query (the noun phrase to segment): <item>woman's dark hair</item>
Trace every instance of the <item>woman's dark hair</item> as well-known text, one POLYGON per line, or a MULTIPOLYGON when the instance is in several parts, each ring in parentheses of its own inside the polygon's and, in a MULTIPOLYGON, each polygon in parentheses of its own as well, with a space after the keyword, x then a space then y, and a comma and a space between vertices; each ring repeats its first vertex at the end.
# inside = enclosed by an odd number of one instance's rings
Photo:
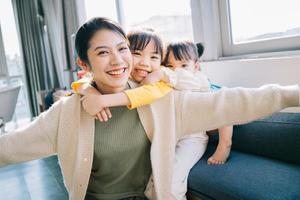
POLYGON ((194 44, 193 42, 189 41, 182 41, 178 42, 170 43, 167 47, 166 51, 166 55, 164 59, 163 64, 166 65, 169 58, 170 52, 173 52, 173 54, 176 60, 193 60, 196 62, 202 55, 204 51, 204 46, 200 43, 194 44))
POLYGON ((161 59, 163 59, 163 43, 161 38, 153 29, 149 28, 144 28, 142 29, 134 30, 128 33, 127 35, 130 45, 130 50, 132 53, 137 50, 141 51, 145 49, 146 47, 150 42, 152 40, 154 41, 156 49, 155 51, 161 56, 161 59))
POLYGON ((76 34, 75 43, 75 47, 78 55, 80 59, 84 62, 89 63, 87 52, 90 46, 90 43, 89 43, 91 39, 97 31, 105 29, 110 30, 119 34, 127 40, 126 34, 125 33, 120 26, 115 22, 107 18, 100 17, 96 17, 91 19, 84 24, 80 27, 76 34))

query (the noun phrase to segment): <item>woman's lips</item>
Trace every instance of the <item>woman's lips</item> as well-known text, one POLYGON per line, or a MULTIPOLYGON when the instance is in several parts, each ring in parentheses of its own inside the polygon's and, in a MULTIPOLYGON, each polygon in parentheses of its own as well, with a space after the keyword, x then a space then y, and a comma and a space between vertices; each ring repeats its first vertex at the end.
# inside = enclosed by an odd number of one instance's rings
POLYGON ((115 69, 107 71, 106 73, 107 73, 111 76, 115 78, 119 78, 126 74, 127 70, 127 68, 118 68, 120 69, 115 69))

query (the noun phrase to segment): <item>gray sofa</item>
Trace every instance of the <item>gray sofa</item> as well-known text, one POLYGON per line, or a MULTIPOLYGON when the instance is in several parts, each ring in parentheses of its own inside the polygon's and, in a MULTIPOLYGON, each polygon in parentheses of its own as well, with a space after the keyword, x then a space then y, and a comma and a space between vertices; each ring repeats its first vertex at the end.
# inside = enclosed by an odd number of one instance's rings
POLYGON ((207 158, 213 153, 218 141, 218 133, 210 137, 209 144, 206 152, 202 159, 194 166, 190 173, 188 181, 188 197, 197 197, 204 200, 208 199, 225 200, 235 200, 239 199, 248 200, 293 200, 300 199, 300 113, 276 113, 269 117, 243 125, 235 126, 234 128, 232 152, 227 163, 219 166, 211 166, 206 164, 207 158))

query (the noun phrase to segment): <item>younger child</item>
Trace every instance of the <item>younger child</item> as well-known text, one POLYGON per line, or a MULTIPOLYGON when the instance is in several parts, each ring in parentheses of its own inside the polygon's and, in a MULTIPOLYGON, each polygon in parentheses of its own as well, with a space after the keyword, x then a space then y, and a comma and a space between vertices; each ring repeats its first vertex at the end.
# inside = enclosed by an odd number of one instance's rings
MULTIPOLYGON (((197 85, 203 85, 207 79, 200 70, 198 55, 200 57, 202 54, 204 49, 201 44, 197 44, 197 48, 192 42, 188 41, 182 41, 180 42, 172 43, 168 45, 165 58, 163 64, 167 67, 171 68, 174 70, 183 69, 191 73, 195 77, 197 78, 197 85), (198 48, 198 53, 196 52, 198 48)), ((230 153, 231 143, 233 128, 232 126, 228 126, 219 128, 219 142, 216 150, 214 154, 208 159, 207 164, 224 164, 226 161, 230 153)), ((206 91, 209 91, 208 87, 206 91)))

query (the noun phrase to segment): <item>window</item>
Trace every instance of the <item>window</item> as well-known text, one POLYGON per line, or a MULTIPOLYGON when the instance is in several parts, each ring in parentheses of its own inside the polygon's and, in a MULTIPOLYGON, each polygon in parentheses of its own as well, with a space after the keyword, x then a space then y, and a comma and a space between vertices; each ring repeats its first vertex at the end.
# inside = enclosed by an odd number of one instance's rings
POLYGON ((135 28, 144 27, 148 27, 152 28, 156 30, 161 34, 164 41, 169 41, 182 39, 186 39, 193 40, 192 24, 191 19, 191 15, 190 0, 163 0, 165 1, 157 0, 148 1, 132 0, 125 0, 105 1, 105 2, 97 0, 85 0, 86 9, 87 17, 88 19, 95 16, 102 16, 107 17, 119 22, 127 32, 128 31, 135 28))
POLYGON ((85 4, 86 10, 87 20, 94 17, 106 17, 111 19, 115 21, 117 21, 117 15, 116 4, 115 0, 99 1, 101 0, 85 0, 85 4))
POLYGON ((28 104, 27 91, 25 86, 26 84, 24 76, 24 72, 22 63, 20 55, 20 47, 18 41, 18 39, 12 6, 11 1, 0 1, 0 20, 1 28, 0 30, 2 34, 3 44, 0 44, 0 51, 5 52, 6 55, 4 57, 6 60, 8 74, 4 77, 0 78, 0 86, 11 85, 16 85, 14 84, 22 85, 19 95, 15 112, 14 119, 17 123, 17 125, 28 122, 31 116, 28 104))
POLYGON ((2 77, 6 77, 8 75, 8 71, 7 66, 5 54, 3 42, 3 38, 1 28, 1 24, 0 26, 0 78, 2 77))
POLYGON ((223 53, 226 56, 253 53, 274 52, 278 51, 299 50, 300 48, 300 11, 299 13, 300 4, 300 0, 280 0, 276 1, 268 0, 242 0, 244 1, 236 0, 219 0, 220 12, 221 36, 222 37, 223 53))
POLYGON ((165 1, 157 0, 148 1, 132 0, 123 0, 124 18, 125 20, 126 30, 130 30, 134 28, 143 27, 149 27, 153 28, 159 32, 162 36, 165 41, 169 41, 182 39, 186 39, 193 40, 193 33, 192 28, 191 15, 190 0, 163 0, 165 1))

